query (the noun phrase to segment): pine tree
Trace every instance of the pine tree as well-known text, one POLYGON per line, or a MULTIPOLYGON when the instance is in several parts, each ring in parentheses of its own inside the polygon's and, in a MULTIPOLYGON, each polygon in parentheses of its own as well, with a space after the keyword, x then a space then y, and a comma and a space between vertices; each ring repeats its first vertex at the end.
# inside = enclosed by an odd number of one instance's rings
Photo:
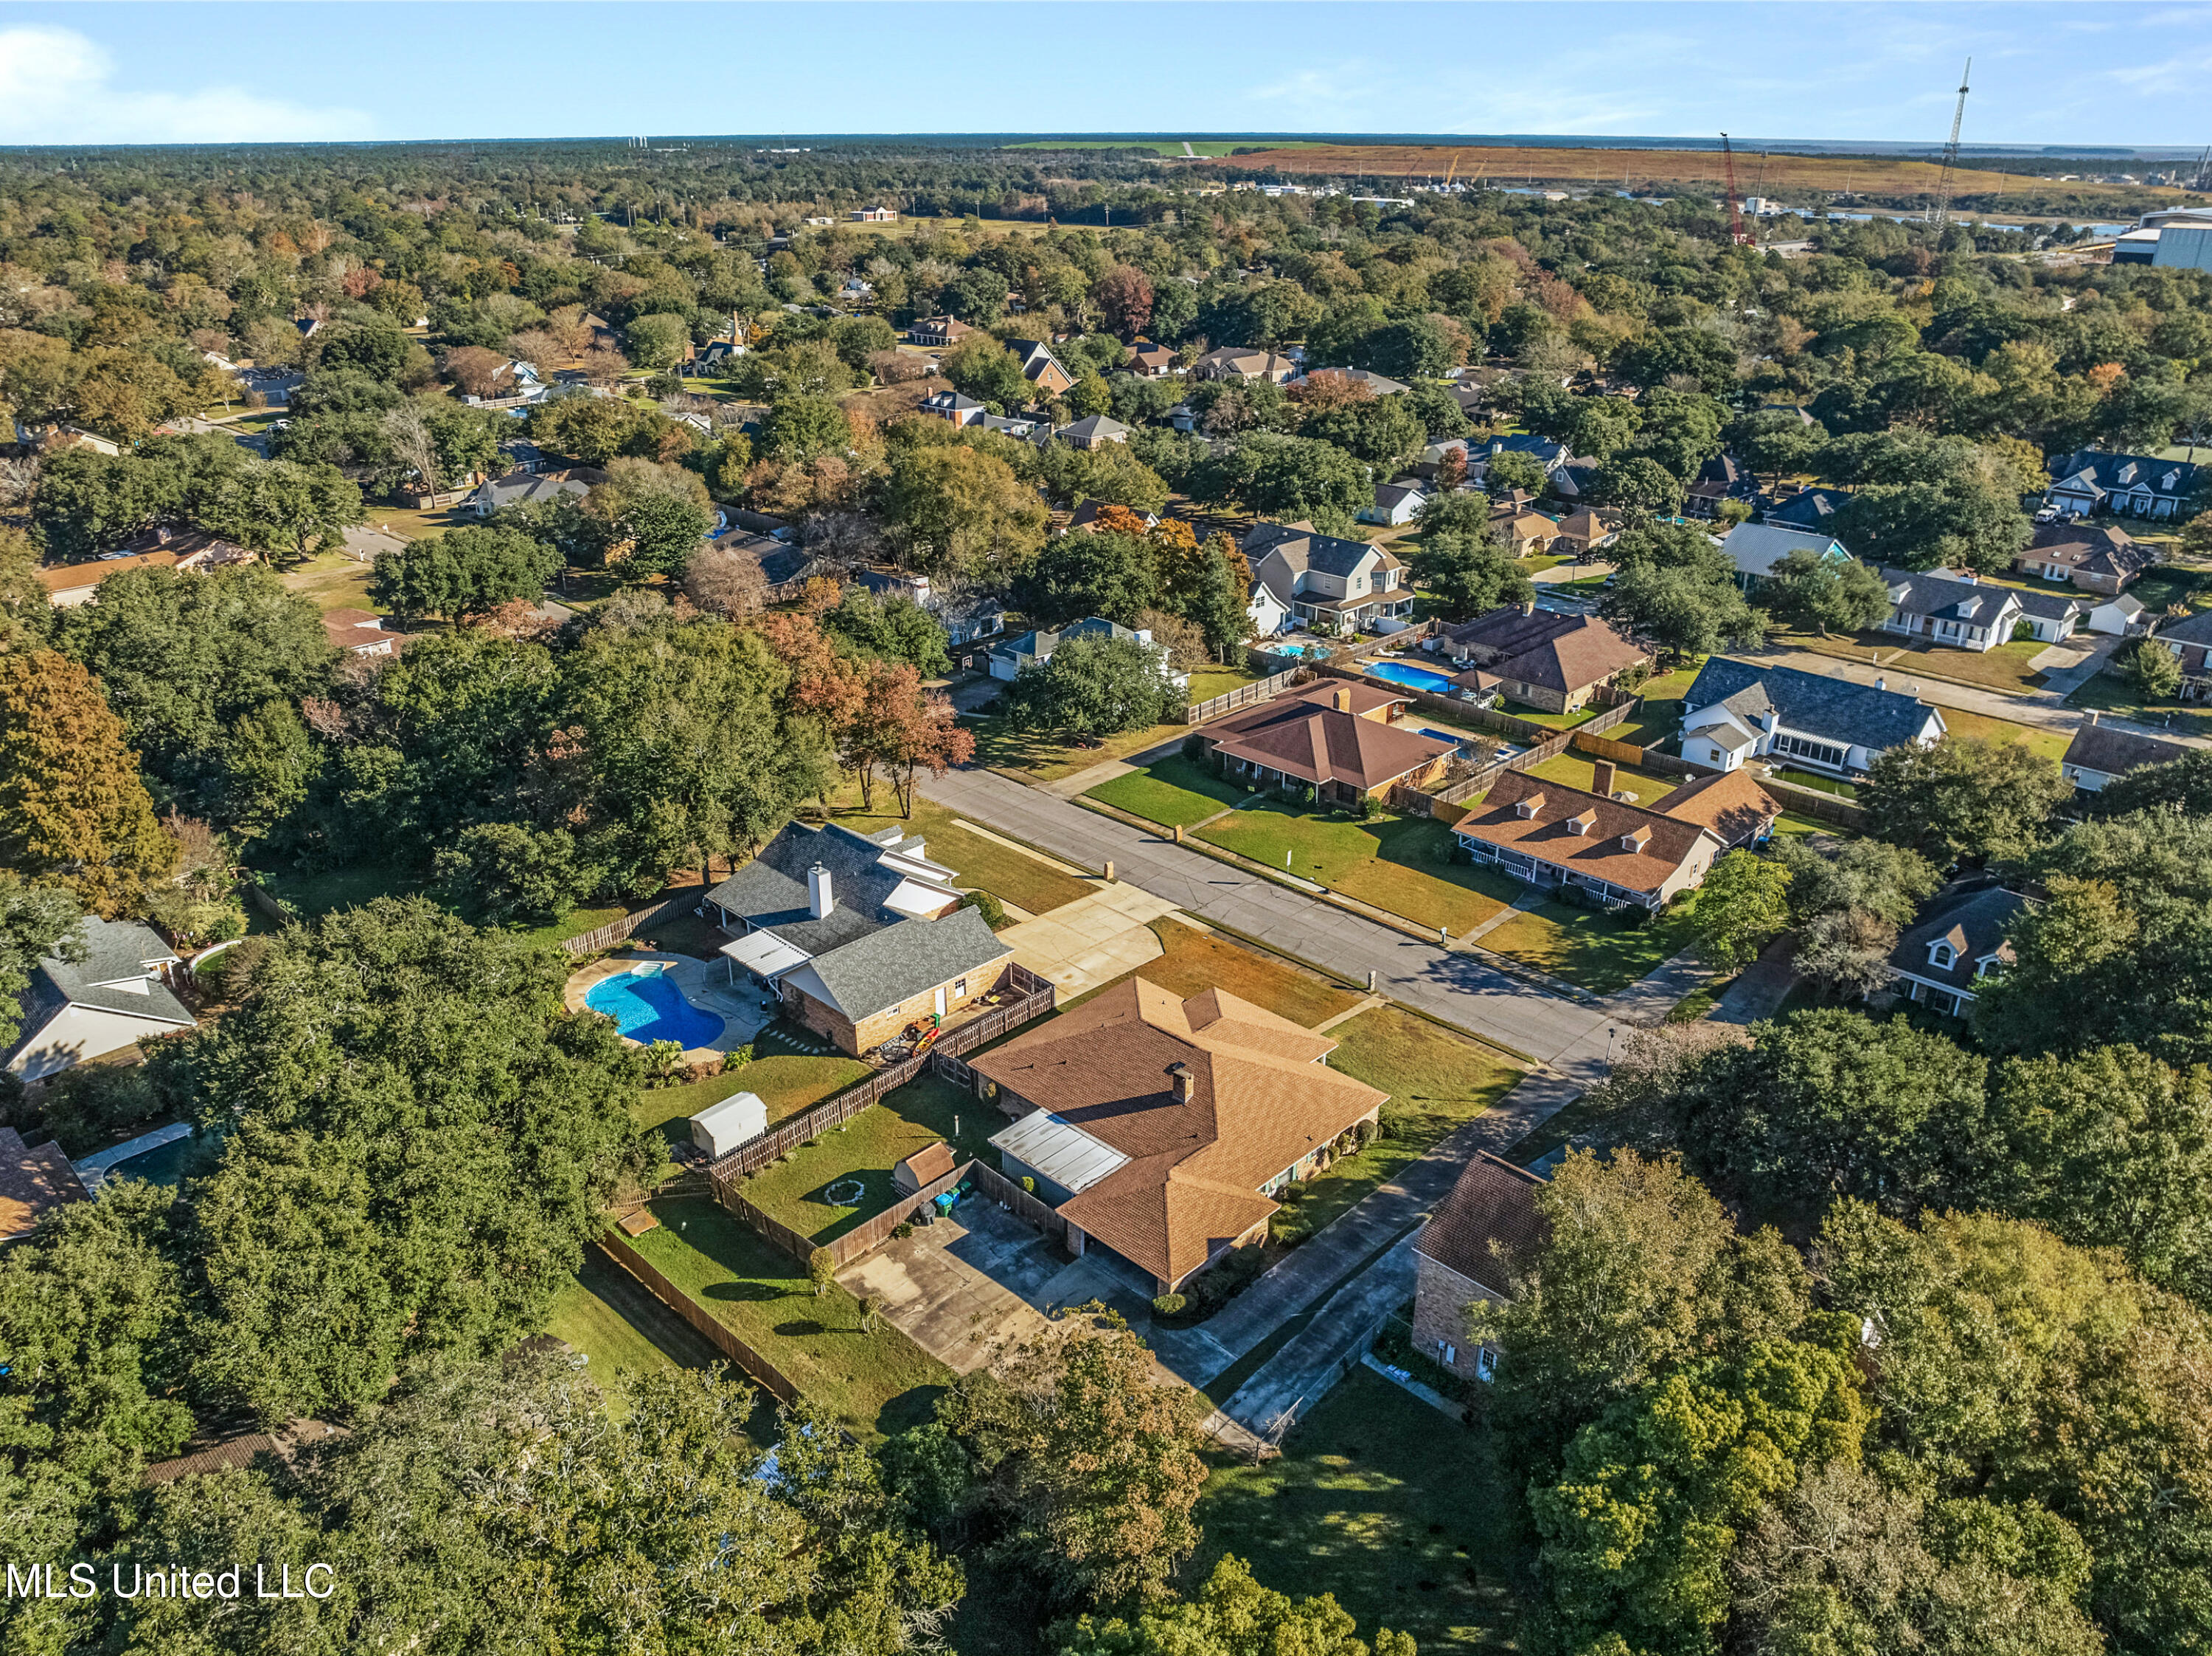
POLYGON ((99 682, 85 669, 57 652, 42 650, 0 659, 0 862, 33 877, 45 876, 75 890, 88 908, 106 918, 135 908, 149 883, 166 878, 178 864, 179 847, 160 828, 134 753, 125 745, 122 724, 106 702, 99 682))

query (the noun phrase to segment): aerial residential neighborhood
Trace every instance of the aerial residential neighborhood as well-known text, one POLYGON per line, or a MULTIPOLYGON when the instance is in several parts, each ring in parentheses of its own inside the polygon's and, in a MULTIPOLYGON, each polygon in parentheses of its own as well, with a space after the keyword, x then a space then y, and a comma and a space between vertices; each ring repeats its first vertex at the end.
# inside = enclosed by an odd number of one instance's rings
POLYGON ((1340 8, 573 7, 550 32, 488 7, 243 14, 187 3, 70 9, 0 32, 0 1433, 9 1652, 761 1652, 780 1656, 1694 1656, 2212 1653, 2212 176, 2191 67, 2212 52, 2197 15, 1655 3, 1535 17, 1448 0, 1401 27, 1340 8))

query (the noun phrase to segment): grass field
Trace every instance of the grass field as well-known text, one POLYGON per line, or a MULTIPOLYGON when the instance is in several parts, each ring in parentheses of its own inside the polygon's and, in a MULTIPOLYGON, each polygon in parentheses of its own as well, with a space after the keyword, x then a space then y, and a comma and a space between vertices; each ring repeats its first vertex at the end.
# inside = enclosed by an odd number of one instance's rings
POLYGON ((280 576, 283 585, 289 590, 306 597, 325 612, 348 608, 374 610, 366 589, 374 565, 339 552, 319 553, 280 576))
POLYGON ((1432 819, 1381 815, 1364 822, 1339 811, 1325 812, 1297 804, 1255 802, 1200 831, 1199 838, 1427 926, 1443 925, 1457 934, 1481 924, 1512 901, 1521 888, 1493 870, 1453 864, 1447 859, 1456 845, 1447 826, 1432 819))
POLYGON ((923 837, 927 857, 956 870, 960 887, 980 887, 1033 914, 1043 913, 1086 895, 1096 888, 1030 855, 973 830, 941 807, 917 797, 912 818, 901 817, 890 808, 890 802, 879 793, 878 803, 886 810, 872 815, 853 810, 839 812, 836 822, 866 835, 890 826, 923 837))
MULTIPOLYGON (((871 1072, 866 1064, 841 1055, 820 1056, 788 1053, 759 1058, 710 1079, 643 1090, 632 1116, 640 1131, 658 1130, 670 1147, 690 1139, 689 1118, 741 1091, 751 1091, 762 1099, 770 1125, 838 1094, 871 1072)), ((677 1168, 672 1157, 652 1177, 654 1183, 672 1174, 677 1168)))
POLYGON ((774 1248, 711 1200, 689 1198, 653 1204, 660 1224, 632 1244, 653 1265, 776 1367, 809 1399, 823 1404, 843 1427, 866 1440, 894 1433, 927 1419, 953 1375, 888 1322, 872 1332, 861 1331, 860 1305, 842 1286, 817 1297, 799 1262, 774 1248))
POLYGON ((1213 773, 1206 764, 1188 759, 1178 753, 1158 761, 1143 769, 1116 778, 1088 791, 1085 796, 1166 827, 1189 827, 1218 814, 1225 807, 1242 805, 1248 797, 1242 786, 1213 773))
MULTIPOLYGON (((282 873, 268 878, 264 888, 279 901, 295 907, 302 919, 312 919, 337 910, 360 907, 379 896, 410 895, 420 889, 419 881, 398 870, 379 867, 363 867, 318 873, 282 873)), ((274 930, 274 923, 266 919, 257 907, 247 907, 251 930, 274 930)))
POLYGON ((982 1105, 974 1095, 933 1075, 927 1075, 886 1095, 882 1101, 744 1182, 739 1194, 782 1223, 819 1243, 826 1243, 890 1206, 896 1197, 891 1171, 897 1162, 941 1140, 954 1145, 956 1162, 981 1159, 995 1168, 998 1159, 988 1145, 989 1134, 1005 1125, 1005 1117, 982 1105), (826 1198, 830 1186, 859 1179, 861 1191, 850 1200, 834 1204, 826 1198))
POLYGON ((1255 138, 1219 140, 1057 138, 1028 141, 1001 146, 1006 149, 1074 151, 1101 150, 1149 150, 1165 156, 1182 156, 1187 149, 1206 158, 1231 156, 1239 149, 1250 149, 1264 146, 1272 150, 1291 150, 1323 147, 1312 141, 1255 138))
MULTIPOLYGON (((1360 995, 1223 937, 1210 935, 1175 919, 1164 918, 1149 923, 1163 946, 1164 954, 1133 974, 1186 998, 1214 986, 1310 1028, 1356 1005, 1360 995)), ((1064 1004, 1073 1005, 1091 997, 1087 994, 1064 1004)))
MULTIPOLYGON (((1586 792, 1592 791, 1596 761, 1571 749, 1533 767, 1528 774, 1586 792)), ((1650 806, 1682 785, 1682 779, 1663 776, 1624 766, 1617 766, 1613 791, 1632 792, 1640 804, 1650 806)))
POLYGON ((2107 669, 2092 676, 2069 698, 2069 706, 2081 709, 2097 709, 2156 728, 2167 728, 2178 735, 2212 737, 2212 708, 2200 704, 2185 704, 2172 697, 2146 701, 2130 676, 2107 669))
POLYGON ((611 1392, 617 1384, 678 1367, 709 1367, 724 1360, 712 1345, 598 1248, 590 1247, 575 1279, 556 1297, 542 1331, 554 1335, 587 1358, 586 1372, 595 1383, 611 1392))
POLYGON ((1105 737, 1095 747, 1068 746, 1045 734, 1015 731, 1000 719, 980 716, 968 721, 976 738, 976 761, 1028 781, 1055 781, 1109 760, 1123 759, 1180 738, 1189 728, 1182 724, 1164 724, 1105 737))
POLYGON ((1282 1457, 1256 1467, 1219 1455, 1195 1510, 1204 1537, 1182 1580, 1193 1592, 1226 1554, 1243 1560, 1261 1584, 1297 1598, 1330 1592, 1355 1620, 1359 1638, 1371 1642, 1381 1626, 1411 1634, 1423 1656, 1449 1656, 1498 1647, 1508 1639, 1513 1607, 1507 1584, 1515 1565, 1507 1518, 1520 1497, 1504 1484, 1484 1432, 1462 1426, 1367 1368, 1358 1366, 1285 1438, 1282 1457))
POLYGON ((1692 892, 1664 913, 1635 927, 1597 911, 1571 907, 1554 900, 1516 915, 1480 939, 1480 947, 1516 958, 1597 994, 1609 994, 1636 982, 1684 947, 1684 919, 1695 899, 1692 892))
POLYGON ((1679 732, 1682 713, 1682 701, 1702 664, 1702 658, 1684 668, 1651 677, 1639 691, 1643 702, 1625 722, 1604 733, 1608 738, 1641 747, 1665 747, 1679 732))
POLYGON ((1521 1078, 1522 1071, 1493 1050, 1399 1007, 1385 1005, 1363 1012, 1329 1032, 1341 1044, 1328 1058, 1329 1067, 1391 1094, 1380 1113, 1378 1136, 1363 1150, 1334 1162, 1327 1173, 1285 1192, 1293 1196, 1271 1228, 1271 1241, 1291 1242, 1322 1228, 1462 1124, 1483 1113, 1521 1078))
POLYGON ((1977 737, 1998 742, 2017 741, 2032 750, 2057 762, 2070 743, 2070 733, 1996 719, 1968 711, 1945 707, 1941 710, 1948 731, 1955 736, 1977 737))

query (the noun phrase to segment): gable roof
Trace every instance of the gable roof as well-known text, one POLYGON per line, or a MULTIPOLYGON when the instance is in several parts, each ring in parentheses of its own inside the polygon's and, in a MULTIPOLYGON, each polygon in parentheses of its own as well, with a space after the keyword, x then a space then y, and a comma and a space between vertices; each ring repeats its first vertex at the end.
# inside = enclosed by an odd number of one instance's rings
POLYGON ((789 971, 786 981, 836 1009, 856 1022, 963 975, 1012 957, 1012 947, 998 937, 978 910, 963 907, 939 919, 903 918, 851 945, 833 949, 789 971))
POLYGON ((2009 964, 2014 955, 2003 933, 2016 916, 2033 906, 2027 897, 1985 881, 1954 882, 1935 896, 1912 926, 1903 933, 1888 961, 1894 969, 1917 978, 1971 992, 1979 961, 1992 956, 2009 964), (1940 940, 1950 943, 1954 956, 1950 968, 1939 968, 1930 961, 1929 945, 1940 940))
POLYGON ((2178 643, 2212 646, 2212 610, 2197 610, 2176 620, 2160 623, 2155 629, 2155 636, 2163 640, 2178 643))
POLYGON ((904 907, 935 907, 957 901, 954 870, 926 858, 926 841, 892 827, 867 836, 834 822, 817 828, 795 821, 787 826, 751 860, 707 894, 708 901, 814 956, 824 955, 860 938, 905 922, 904 907), (830 912, 817 919, 811 912, 808 876, 817 864, 830 875, 830 912), (890 906, 902 893, 910 901, 890 906))
POLYGON ((2142 493, 2171 497, 2185 496, 2192 490, 2197 468, 2191 463, 2166 460, 2149 456, 2081 450, 2052 465, 2053 489, 2092 494, 2142 493))
POLYGON ((1772 712, 1784 726, 1877 751, 1918 738, 1934 709, 1910 695, 1781 666, 1762 666, 1717 656, 1709 658, 1684 698, 1685 717, 1705 707, 1720 703, 1755 725, 1763 714, 1772 712))
POLYGON ((88 1199, 87 1192, 58 1142, 51 1141, 34 1149, 27 1148, 20 1133, 14 1127, 0 1127, 0 1243, 29 1234, 46 1211, 70 1202, 88 1199))
POLYGON ((1734 848, 1756 837, 1780 815, 1781 806, 1764 790, 1753 773, 1740 769, 1696 778, 1663 797, 1656 808, 1663 814, 1680 821, 1696 823, 1709 830, 1724 848, 1734 848))
POLYGON ((1453 833, 1542 860, 1632 892, 1656 892, 1691 858, 1701 839, 1715 837, 1702 824, 1514 771, 1502 772, 1483 799, 1459 820, 1453 833))
POLYGON ((2185 744, 2119 730, 2102 724, 2084 725, 2075 731, 2061 761, 2064 765, 2116 777, 2138 767, 2174 762, 2194 750, 2185 744))
POLYGON ((970 1060, 976 1071, 1124 1159, 1063 1203, 1059 1210, 1085 1232, 1159 1278, 1176 1283, 1276 1210, 1258 1188, 1331 1142, 1383 1102, 1387 1095, 1318 1063, 1337 1043, 1217 988, 1184 999, 1140 978, 1128 980, 970 1060), (1176 1099, 1170 1071, 1178 1064, 1190 1071, 1191 1097, 1176 1099))
POLYGON ((1900 614, 1923 616, 1986 628, 1999 624, 2007 607, 2024 607, 2021 591, 1982 582, 1948 569, 1913 572, 1883 566, 1878 572, 1888 590, 1893 607, 1900 614))
POLYGON ((1011 658, 1028 655, 1042 661, 1048 659, 1061 643, 1072 639, 1096 637, 1106 640, 1136 640, 1137 633, 1103 617, 1090 616, 1058 629, 1035 629, 1007 640, 997 646, 992 653, 1011 658))
POLYGON ((1782 505, 1765 513, 1765 521, 1771 525, 1808 530, 1825 529, 1840 507, 1850 498, 1849 492, 1827 487, 1808 488, 1782 505))
POLYGON ((1383 558, 1386 568, 1395 561, 1372 543, 1322 534, 1309 522, 1290 524, 1257 523, 1244 535, 1240 549, 1252 563, 1269 555, 1279 553, 1296 573, 1310 569, 1340 578, 1355 572, 1370 555, 1383 558))
POLYGON ((1480 1150, 1469 1162, 1415 1242, 1414 1251, 1503 1299, 1510 1298, 1511 1272, 1528 1265, 1549 1237, 1549 1226, 1538 1210, 1537 1193, 1547 1181, 1541 1177, 1480 1150))
POLYGON ((1256 762, 1314 783, 1334 782, 1369 791, 1453 752, 1456 744, 1361 715, 1406 699, 1370 686, 1330 680, 1282 693, 1262 704, 1215 722, 1206 731, 1221 754, 1256 762))
POLYGON ((2090 573, 2122 578, 2131 577, 2154 561, 2148 549, 2117 527, 2077 524, 2051 524, 2039 526, 2029 543, 2015 558, 2015 564, 2057 565, 2090 573))
POLYGON ((1794 551, 1803 549, 1825 558, 1840 558, 1849 555, 1841 543, 1825 531, 1806 531, 1772 523, 1755 524, 1738 524, 1722 538, 1721 543, 1740 573, 1754 576, 1770 575, 1774 565, 1794 551))

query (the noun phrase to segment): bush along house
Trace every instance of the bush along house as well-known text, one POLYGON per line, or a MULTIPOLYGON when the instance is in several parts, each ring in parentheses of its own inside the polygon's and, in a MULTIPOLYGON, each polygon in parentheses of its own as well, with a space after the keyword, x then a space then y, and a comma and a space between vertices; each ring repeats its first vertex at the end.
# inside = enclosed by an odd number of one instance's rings
POLYGON ((1217 988, 1188 998, 1133 978, 970 1060, 1015 1122, 994 1137, 1004 1172, 1058 1210, 1073 1253, 1100 1248, 1132 1266, 1166 1295, 1236 1248, 1265 1240, 1280 1193, 1370 1136, 1387 1095, 1326 1066, 1337 1043, 1217 988))
POLYGON ((703 909, 735 936, 720 948, 732 975, 740 968, 778 995, 785 1016, 822 1035, 839 1050, 857 1057, 899 1035, 912 1022, 946 1022, 1003 984, 1012 973, 1012 951, 953 885, 956 871, 927 859, 925 840, 894 828, 867 836, 835 824, 818 828, 789 823, 754 859, 708 894, 703 909))

